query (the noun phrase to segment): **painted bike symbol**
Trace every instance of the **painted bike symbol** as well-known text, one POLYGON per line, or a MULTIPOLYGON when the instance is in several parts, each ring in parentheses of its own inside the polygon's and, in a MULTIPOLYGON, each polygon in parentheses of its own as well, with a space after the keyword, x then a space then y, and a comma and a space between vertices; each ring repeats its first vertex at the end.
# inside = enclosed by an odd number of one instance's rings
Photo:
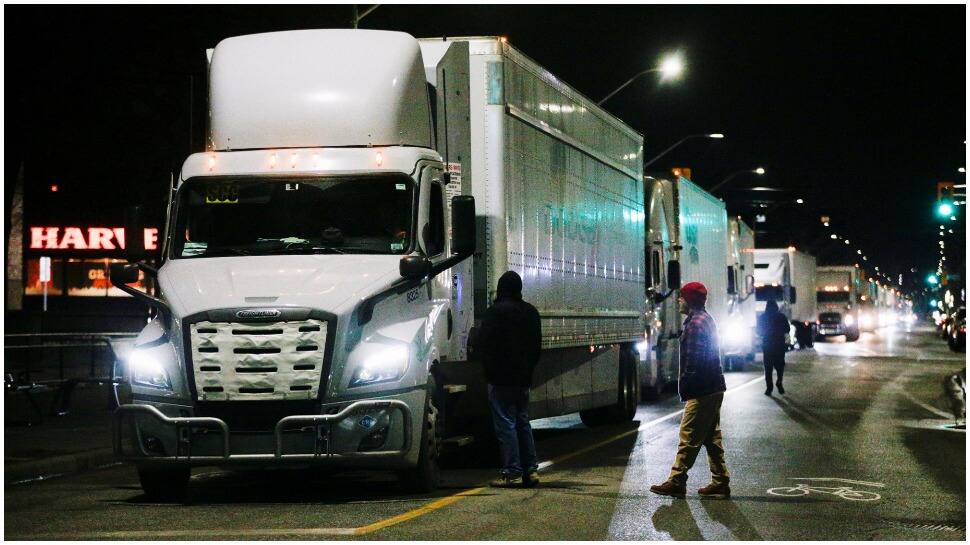
MULTIPOLYGON (((810 493, 831 494, 850 501, 875 501, 881 499, 881 494, 864 490, 858 490, 846 485, 836 486, 819 486, 814 484, 798 483, 794 486, 779 487, 766 490, 768 494, 785 497, 793 497, 809 495, 810 493)), ((789 480, 808 481, 825 481, 852 484, 870 487, 884 488, 886 484, 837 478, 792 478, 789 480)))

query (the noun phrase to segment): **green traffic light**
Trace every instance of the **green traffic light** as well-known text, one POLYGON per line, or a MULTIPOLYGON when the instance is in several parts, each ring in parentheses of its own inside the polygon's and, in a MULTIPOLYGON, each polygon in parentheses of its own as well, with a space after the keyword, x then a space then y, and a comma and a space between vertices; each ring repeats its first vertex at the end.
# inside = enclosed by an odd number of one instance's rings
POLYGON ((951 203, 943 202, 938 205, 937 209, 937 213, 941 216, 946 217, 950 217, 953 213, 953 207, 951 203))
POLYGON ((938 278, 934 275, 932 274, 928 276, 926 280, 928 284, 935 285, 938 283, 938 278))

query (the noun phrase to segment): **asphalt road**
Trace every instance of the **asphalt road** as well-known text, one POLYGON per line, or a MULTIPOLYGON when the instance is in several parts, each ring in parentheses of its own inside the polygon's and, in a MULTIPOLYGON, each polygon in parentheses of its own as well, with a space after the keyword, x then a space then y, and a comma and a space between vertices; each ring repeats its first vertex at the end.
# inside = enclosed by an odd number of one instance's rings
POLYGON ((507 490, 482 487, 493 474, 485 469, 450 469, 445 472, 445 487, 433 495, 404 495, 391 475, 354 473, 334 474, 274 471, 242 472, 197 469, 193 477, 188 505, 149 504, 141 494, 134 468, 123 466, 5 488, 5 539, 524 539, 528 540, 679 539, 863 540, 868 539, 966 539, 965 432, 948 429, 941 378, 964 367, 964 357, 947 351, 944 343, 925 330, 866 333, 858 343, 820 343, 812 350, 789 354, 785 396, 765 397, 760 365, 728 375, 729 391, 722 410, 722 425, 734 496, 729 500, 702 500, 693 492, 709 480, 703 451, 692 473, 686 501, 651 495, 649 485, 664 480, 674 456, 681 403, 672 395, 656 403, 641 405, 632 425, 588 429, 574 415, 535 422, 542 469, 540 488, 507 490))

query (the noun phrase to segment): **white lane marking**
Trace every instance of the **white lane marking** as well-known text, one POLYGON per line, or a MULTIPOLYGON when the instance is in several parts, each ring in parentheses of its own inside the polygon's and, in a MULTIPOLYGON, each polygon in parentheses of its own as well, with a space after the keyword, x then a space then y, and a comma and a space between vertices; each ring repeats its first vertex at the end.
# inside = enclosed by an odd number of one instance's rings
POLYGON ((952 420, 954 416, 952 413, 948 413, 942 410, 925 403, 912 396, 912 395, 901 387, 898 389, 900 394, 911 402, 928 411, 936 415, 952 420))
MULTIPOLYGON (((680 415, 684 412, 684 408, 642 424, 635 429, 624 432, 606 439, 602 441, 581 449, 550 460, 544 461, 537 465, 540 472, 556 464, 586 453, 606 445, 634 434, 638 434, 641 432, 680 415)), ((753 384, 764 381, 763 377, 757 377, 747 382, 732 388, 725 391, 725 396, 733 393, 753 384)))

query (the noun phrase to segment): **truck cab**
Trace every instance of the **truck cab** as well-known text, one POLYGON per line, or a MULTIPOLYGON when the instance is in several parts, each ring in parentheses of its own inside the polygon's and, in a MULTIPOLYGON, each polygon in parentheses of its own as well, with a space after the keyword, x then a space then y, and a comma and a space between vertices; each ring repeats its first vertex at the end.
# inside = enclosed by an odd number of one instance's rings
MULTIPOLYGON (((474 199, 457 195, 449 200, 444 164, 436 150, 429 96, 417 41, 404 33, 357 31, 296 31, 227 38, 210 52, 210 149, 187 157, 172 193, 160 266, 142 263, 136 243, 127 248, 134 264, 112 269, 112 282, 154 307, 157 316, 140 334, 124 368, 115 423, 114 448, 121 459, 136 463, 144 490, 151 496, 177 496, 184 491, 192 465, 320 465, 391 468, 416 489, 431 489, 437 483, 434 368, 451 349, 452 276, 445 272, 472 254, 475 243, 474 199), (157 298, 128 287, 141 269, 157 277, 157 298)), ((133 213, 129 219, 136 233, 140 219, 133 213)))

